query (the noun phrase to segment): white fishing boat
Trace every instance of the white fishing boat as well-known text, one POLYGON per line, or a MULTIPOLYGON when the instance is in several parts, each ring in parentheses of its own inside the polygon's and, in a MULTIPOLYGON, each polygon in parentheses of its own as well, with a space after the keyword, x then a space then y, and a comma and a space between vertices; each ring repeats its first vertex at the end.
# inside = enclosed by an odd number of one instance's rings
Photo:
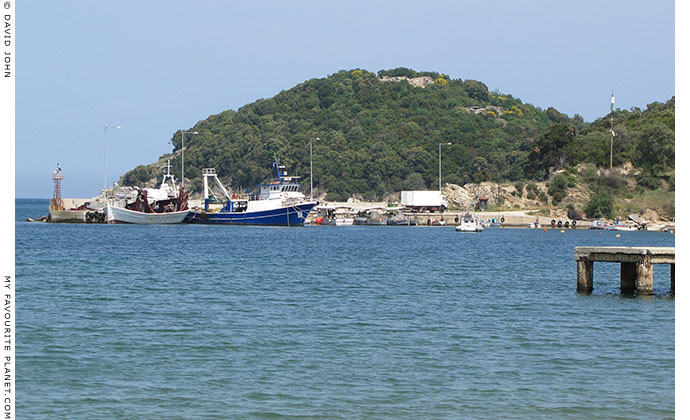
POLYGON ((108 205, 106 208, 107 223, 149 224, 178 224, 183 222, 189 213, 189 210, 165 212, 161 213, 148 213, 140 211, 108 205))
POLYGON ((466 212, 461 216, 460 220, 460 224, 455 227, 456 231, 463 232, 479 232, 483 231, 484 227, 480 223, 479 219, 474 212, 466 212))
POLYGON ((159 188, 149 188, 137 189, 136 199, 130 203, 126 201, 120 206, 109 203, 105 210, 107 223, 150 224, 177 224, 183 222, 190 212, 188 208, 188 193, 176 185, 174 177, 170 172, 170 164, 168 160, 167 172, 164 172, 163 180, 159 188))
POLYGON ((639 229, 636 226, 630 225, 620 222, 620 220, 616 219, 613 224, 609 224, 609 230, 620 231, 635 231, 639 229))

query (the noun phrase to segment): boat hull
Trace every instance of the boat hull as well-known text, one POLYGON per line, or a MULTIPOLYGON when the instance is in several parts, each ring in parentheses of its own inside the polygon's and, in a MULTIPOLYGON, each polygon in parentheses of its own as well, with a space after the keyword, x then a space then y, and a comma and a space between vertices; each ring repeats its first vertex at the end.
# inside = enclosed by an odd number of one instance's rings
POLYGON ((466 226, 458 225, 460 226, 456 226, 455 230, 459 232, 468 233, 478 233, 483 231, 483 227, 479 226, 466 226))
POLYGON ((106 209, 106 217, 107 223, 113 224, 115 223, 138 224, 178 224, 183 222, 190 212, 189 210, 163 213, 145 213, 117 207, 107 206, 106 209))
POLYGON ((248 212, 190 212, 187 221, 191 223, 221 225, 258 225, 281 226, 303 226, 307 216, 312 209, 317 203, 311 202, 287 207, 281 207, 276 209, 248 212))

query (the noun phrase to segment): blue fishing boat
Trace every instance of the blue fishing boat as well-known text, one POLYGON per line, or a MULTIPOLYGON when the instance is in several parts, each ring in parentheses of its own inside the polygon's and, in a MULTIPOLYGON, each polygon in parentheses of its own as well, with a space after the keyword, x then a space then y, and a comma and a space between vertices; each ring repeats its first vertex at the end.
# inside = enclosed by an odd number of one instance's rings
POLYGON ((229 194, 218 178, 214 168, 206 168, 202 170, 204 186, 204 211, 191 211, 186 221, 193 223, 231 225, 262 225, 285 226, 303 226, 308 215, 317 202, 307 200, 303 193, 299 191, 300 184, 296 181, 299 177, 295 176, 288 176, 284 166, 276 159, 272 166, 276 169, 278 181, 270 184, 258 185, 259 193, 254 195, 246 194, 229 194), (213 181, 226 199, 220 209, 211 209, 210 186, 209 181, 213 181))

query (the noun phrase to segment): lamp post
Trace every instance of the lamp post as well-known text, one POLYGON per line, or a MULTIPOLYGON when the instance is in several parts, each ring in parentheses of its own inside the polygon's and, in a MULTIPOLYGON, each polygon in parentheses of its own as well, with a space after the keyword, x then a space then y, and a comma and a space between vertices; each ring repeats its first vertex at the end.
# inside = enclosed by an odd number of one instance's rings
POLYGON ((104 139, 104 180, 103 197, 105 200, 106 194, 106 185, 107 185, 106 181, 107 167, 106 152, 107 134, 108 128, 116 128, 118 129, 122 127, 118 125, 108 125, 106 122, 105 126, 104 139))
POLYGON ((181 148, 182 152, 181 175, 181 185, 184 189, 184 139, 185 133, 193 134, 196 135, 200 133, 196 131, 191 132, 187 132, 183 130, 182 131, 182 144, 181 148))
MULTIPOLYGON (((312 145, 314 139, 310 137, 310 201, 313 201, 313 170, 312 145)), ((317 137, 318 138, 315 138, 317 141, 321 139, 317 137)))
POLYGON ((439 192, 441 192, 441 146, 445 144, 446 145, 451 145, 453 144, 449 142, 447 143, 439 143, 439 192))

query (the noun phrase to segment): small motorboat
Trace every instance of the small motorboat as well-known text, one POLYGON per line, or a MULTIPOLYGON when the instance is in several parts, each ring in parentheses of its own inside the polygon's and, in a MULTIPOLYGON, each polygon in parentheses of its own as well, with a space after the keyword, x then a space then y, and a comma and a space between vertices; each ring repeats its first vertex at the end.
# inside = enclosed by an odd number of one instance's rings
POLYGON ((474 212, 466 212, 461 216, 460 220, 460 224, 455 227, 456 231, 461 232, 479 232, 483 231, 484 227, 480 223, 479 219, 474 212))

